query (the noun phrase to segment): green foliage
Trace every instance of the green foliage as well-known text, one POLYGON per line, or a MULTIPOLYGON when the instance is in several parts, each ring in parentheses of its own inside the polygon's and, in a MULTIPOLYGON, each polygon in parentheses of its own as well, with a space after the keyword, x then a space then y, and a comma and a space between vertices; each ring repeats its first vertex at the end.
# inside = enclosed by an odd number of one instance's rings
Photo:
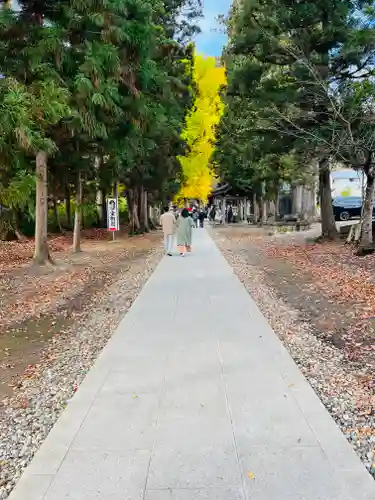
MULTIPOLYGON (((2 116, 0 127, 0 180, 4 190, 17 185, 18 172, 22 170, 29 176, 34 168, 33 158, 39 150, 48 154, 48 176, 49 192, 56 199, 71 198, 75 195, 78 172, 84 180, 84 206, 94 207, 95 192, 99 188, 106 194, 110 193, 114 182, 120 181, 134 194, 132 203, 138 206, 136 200, 146 189, 149 203, 173 197, 183 181, 178 157, 186 153, 186 144, 181 135, 187 115, 193 103, 195 90, 192 80, 192 48, 187 41, 196 30, 195 21, 200 14, 199 0, 108 0, 84 0, 67 2, 63 0, 19 0, 20 12, 14 12, 8 6, 0 11, 0 65, 3 76, 0 80, 0 109, 2 116)), ((26 205, 20 210, 30 210, 26 205)), ((72 202, 71 213, 75 206, 72 202)))
POLYGON ((26 211, 32 218, 34 217, 35 199, 35 177, 23 171, 20 171, 12 178, 7 186, 0 186, 0 205, 8 208, 12 210, 26 211))
POLYGON ((21 170, 5 184, 0 185, 0 236, 10 237, 14 235, 16 231, 20 231, 20 227, 23 223, 33 223, 35 206, 35 180, 33 176, 22 170, 21 170))
POLYGON ((283 0, 249 1, 234 4, 227 22, 229 41, 223 55, 226 64, 228 85, 225 95, 225 111, 219 127, 215 156, 217 172, 222 179, 240 188, 257 192, 265 190, 273 197, 281 182, 296 183, 309 181, 313 172, 311 166, 318 163, 327 165, 326 159, 332 159, 358 167, 363 166, 374 136, 372 116, 373 112, 374 92, 372 80, 374 69, 375 25, 370 2, 357 2, 350 0, 335 0, 331 2, 320 0, 293 3, 283 0))

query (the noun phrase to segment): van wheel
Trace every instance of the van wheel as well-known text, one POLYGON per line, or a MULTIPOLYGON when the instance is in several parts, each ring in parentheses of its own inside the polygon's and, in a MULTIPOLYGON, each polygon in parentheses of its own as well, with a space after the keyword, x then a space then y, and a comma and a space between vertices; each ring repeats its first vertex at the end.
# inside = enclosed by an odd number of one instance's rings
POLYGON ((345 211, 344 211, 340 213, 340 220, 342 221, 346 221, 350 219, 350 215, 349 212, 345 211))

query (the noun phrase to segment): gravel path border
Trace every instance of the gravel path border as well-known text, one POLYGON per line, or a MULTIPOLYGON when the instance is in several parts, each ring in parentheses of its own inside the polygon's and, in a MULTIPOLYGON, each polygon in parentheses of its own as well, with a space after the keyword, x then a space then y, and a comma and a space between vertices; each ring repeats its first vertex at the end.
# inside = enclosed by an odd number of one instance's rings
POLYGON ((361 373, 356 366, 349 366, 339 349, 329 345, 314 335, 308 322, 302 322, 299 317, 298 312, 278 297, 276 292, 266 281, 265 273, 259 268, 249 263, 244 252, 243 245, 237 247, 235 241, 226 239, 225 235, 213 234, 214 239, 228 262, 231 266, 296 362, 304 375, 359 456, 370 473, 375 477, 375 414, 373 410, 375 403, 372 396, 361 381, 361 376, 366 377, 368 373, 361 373))
POLYGON ((96 293, 89 307, 78 314, 72 326, 64 334, 54 336, 43 356, 43 360, 29 378, 24 379, 20 390, 7 404, 0 422, 0 500, 6 499, 24 470, 75 392, 116 328, 158 263, 162 255, 162 250, 158 248, 149 252, 146 256, 136 257, 133 261, 129 261, 129 266, 123 265, 119 270, 118 280, 103 291, 96 293))

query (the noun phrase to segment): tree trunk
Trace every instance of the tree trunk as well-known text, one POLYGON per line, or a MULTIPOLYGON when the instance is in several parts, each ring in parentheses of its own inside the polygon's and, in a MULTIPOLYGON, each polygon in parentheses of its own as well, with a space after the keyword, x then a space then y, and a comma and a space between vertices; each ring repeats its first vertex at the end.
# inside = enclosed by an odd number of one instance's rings
POLYGON ((139 199, 138 208, 138 213, 141 232, 144 233, 146 229, 145 226, 145 217, 146 219, 145 208, 144 198, 145 192, 143 186, 141 186, 138 191, 138 201, 139 199))
POLYGON ((275 199, 274 203, 275 207, 275 222, 279 220, 280 220, 280 187, 281 186, 277 185, 275 195, 275 199))
MULTIPOLYGON (((115 181, 113 187, 113 195, 116 201, 117 217, 119 217, 118 197, 118 185, 117 181, 115 181)), ((115 241, 117 236, 117 231, 112 231, 112 235, 113 241, 115 241)), ((119 219, 118 221, 118 229, 119 227, 119 219)))
POLYGON ((127 190, 127 197, 129 217, 129 230, 130 234, 136 234, 140 232, 140 225, 138 215, 138 206, 136 196, 136 192, 132 189, 127 190))
POLYGON ((260 223, 263 224, 267 223, 267 218, 268 220, 267 213, 267 202, 265 201, 263 196, 260 196, 258 200, 260 217, 260 223))
POLYGON ((309 188, 305 188, 305 206, 307 218, 308 221, 314 220, 315 216, 315 196, 314 189, 315 188, 311 187, 309 188))
POLYGON ((147 197, 147 193, 142 185, 139 190, 139 194, 138 201, 139 199, 138 210, 139 220, 141 232, 149 232, 148 206, 147 197))
POLYGON ((298 215, 300 218, 303 210, 303 188, 301 185, 297 185, 292 188, 292 210, 293 214, 298 215))
POLYGON ((268 221, 268 202, 265 200, 263 198, 261 203, 262 205, 262 224, 266 224, 268 221))
POLYGON ((102 227, 105 228, 107 227, 107 221, 108 217, 107 208, 107 191, 104 189, 102 190, 103 194, 103 214, 102 227))
POLYGON ((102 188, 98 188, 97 190, 96 197, 97 213, 99 225, 102 228, 106 226, 106 222, 105 203, 105 194, 103 189, 102 188))
POLYGON ((149 222, 149 226, 151 230, 155 230, 157 228, 157 224, 155 214, 155 210, 153 206, 149 206, 149 219, 148 217, 149 222))
POLYGON ((64 233, 64 231, 61 225, 60 218, 57 205, 56 199, 57 198, 53 197, 53 208, 55 223, 56 228, 57 228, 60 233, 64 233))
POLYGON ((77 180, 76 195, 76 206, 74 222, 73 242, 72 251, 73 253, 77 253, 81 252, 81 240, 80 236, 81 236, 82 212, 82 185, 81 172, 78 172, 77 180))
POLYGON ((319 163, 319 191, 320 199, 321 221, 321 236, 325 239, 334 240, 338 238, 338 233, 334 217, 332 202, 332 197, 330 179, 330 173, 329 162, 327 158, 322 158, 319 163))
POLYGON ((242 222, 245 222, 247 220, 246 216, 246 212, 247 200, 245 197, 242 201, 242 212, 241 216, 242 218, 242 222))
POLYGON ((254 220, 254 224, 257 224, 259 220, 259 210, 257 197, 256 193, 253 193, 252 200, 253 210, 254 220))
POLYGON ((148 232, 150 231, 149 218, 148 196, 148 195, 146 190, 144 190, 144 221, 145 231, 148 232))
POLYGON ((47 239, 48 207, 47 169, 47 154, 41 151, 36 154, 36 208, 35 212, 36 216, 35 221, 35 247, 33 261, 39 265, 44 265, 49 262, 52 263, 52 259, 49 251, 47 239))
POLYGON ((16 208, 13 212, 13 227, 14 235, 16 236, 17 240, 22 242, 27 240, 26 236, 23 234, 20 228, 20 213, 16 208))
POLYGON ((300 220, 302 221, 306 221, 308 217, 307 214, 308 203, 306 195, 307 190, 306 190, 305 186, 301 186, 301 201, 300 220))
POLYGON ((132 206, 133 202, 132 197, 132 193, 131 189, 127 189, 126 191, 127 207, 128 211, 129 229, 129 233, 132 233, 133 229, 134 222, 133 219, 132 206))
POLYGON ((138 234, 141 232, 141 228, 139 219, 138 214, 138 201, 137 196, 134 197, 133 206, 134 224, 134 231, 137 235, 138 234))
POLYGON ((373 209, 374 199, 375 177, 375 166, 371 166, 365 170, 366 178, 367 178, 363 208, 363 215, 360 239, 358 248, 357 255, 365 255, 369 253, 373 253, 375 249, 373 241, 372 227, 373 209))
POLYGON ((70 197, 70 190, 68 184, 65 189, 65 207, 67 222, 67 226, 69 230, 72 228, 71 206, 70 197))
POLYGON ((102 170, 104 166, 104 161, 102 155, 96 155, 94 159, 94 168, 96 172, 97 185, 96 198, 96 207, 99 227, 106 228, 107 224, 106 203, 106 194, 104 188, 103 190, 102 170))

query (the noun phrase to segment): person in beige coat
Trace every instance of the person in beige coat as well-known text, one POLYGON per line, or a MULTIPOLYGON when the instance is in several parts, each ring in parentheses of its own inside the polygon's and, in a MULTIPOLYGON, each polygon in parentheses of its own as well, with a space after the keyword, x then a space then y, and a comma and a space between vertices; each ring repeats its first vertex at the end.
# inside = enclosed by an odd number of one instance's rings
POLYGON ((165 206, 164 212, 161 216, 160 221, 163 231, 164 235, 164 245, 165 251, 168 256, 172 255, 173 242, 176 225, 176 220, 174 214, 165 206))

